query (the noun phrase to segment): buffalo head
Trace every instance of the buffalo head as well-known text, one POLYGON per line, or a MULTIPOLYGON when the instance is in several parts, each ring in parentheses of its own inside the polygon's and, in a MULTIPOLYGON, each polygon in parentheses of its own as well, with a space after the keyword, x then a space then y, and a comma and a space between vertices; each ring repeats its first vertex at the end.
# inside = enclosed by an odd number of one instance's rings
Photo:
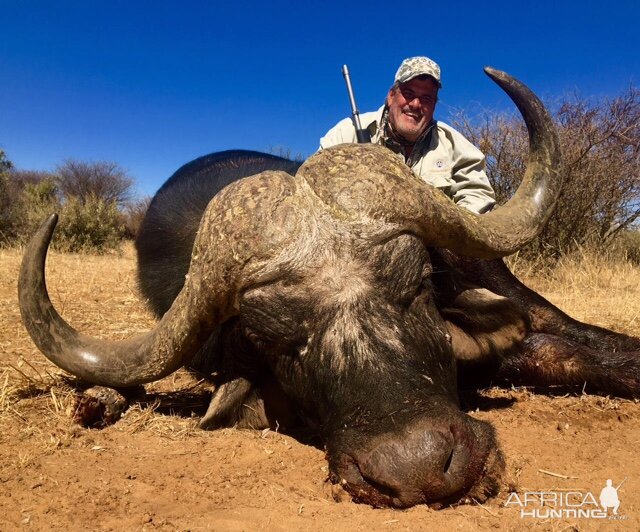
MULTIPOLYGON (((55 224, 55 216, 45 223, 26 249, 20 279, 20 302, 24 323, 38 346, 55 364, 89 382, 115 387, 126 387, 157 380, 188 363, 221 323, 235 320, 249 348, 242 351, 249 364, 265 365, 304 417, 315 422, 325 441, 332 479, 341 484, 355 499, 380 506, 406 507, 418 503, 447 503, 467 496, 482 499, 496 490, 503 462, 491 427, 459 411, 456 387, 456 357, 473 356, 469 334, 449 320, 437 304, 432 283, 431 248, 445 248, 464 255, 483 258, 501 257, 513 252, 539 233, 551 212, 560 186, 553 174, 559 158, 554 129, 541 103, 525 86, 503 73, 487 68, 488 74, 510 95, 522 113, 530 132, 531 152, 525 179, 512 201, 482 217, 458 208, 439 191, 425 184, 388 150, 374 145, 341 145, 312 156, 294 176, 278 171, 265 172, 232 183, 213 198, 202 217, 184 287, 154 330, 123 342, 97 340, 78 333, 59 316, 48 298, 43 274, 46 252, 55 224)), ((459 293, 455 301, 464 306, 466 300, 489 314, 496 301, 480 292, 459 293)), ((520 338, 518 317, 513 317, 513 343, 520 338)))

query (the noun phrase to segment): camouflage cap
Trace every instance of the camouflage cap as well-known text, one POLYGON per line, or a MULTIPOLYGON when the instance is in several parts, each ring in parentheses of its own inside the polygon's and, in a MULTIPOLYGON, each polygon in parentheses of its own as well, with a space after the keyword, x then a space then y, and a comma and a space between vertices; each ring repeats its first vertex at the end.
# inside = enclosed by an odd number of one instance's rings
POLYGON ((439 87, 441 87, 440 68, 433 60, 423 56, 418 56, 405 59, 401 64, 396 73, 394 81, 396 83, 404 83, 420 75, 427 75, 433 77, 437 82, 439 87))

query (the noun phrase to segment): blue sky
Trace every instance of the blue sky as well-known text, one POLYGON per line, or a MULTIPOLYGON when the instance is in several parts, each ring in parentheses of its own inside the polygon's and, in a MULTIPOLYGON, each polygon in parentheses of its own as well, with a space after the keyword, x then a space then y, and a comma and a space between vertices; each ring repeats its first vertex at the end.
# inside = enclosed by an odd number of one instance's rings
POLYGON ((577 91, 584 96, 616 96, 632 83, 640 85, 640 2, 635 1, 445 2, 272 2, 120 1, 0 1, 0 146, 19 169, 52 170, 67 158, 117 161, 136 181, 139 194, 152 194, 179 166, 200 155, 224 149, 241 148, 265 151, 282 146, 305 156, 313 153, 326 130, 350 112, 340 68, 348 63, 360 111, 374 110, 381 104, 402 58, 426 54, 440 63, 444 79, 436 117, 446 121, 452 108, 511 108, 505 96, 481 71, 486 64, 516 75, 544 98, 553 98, 577 91))

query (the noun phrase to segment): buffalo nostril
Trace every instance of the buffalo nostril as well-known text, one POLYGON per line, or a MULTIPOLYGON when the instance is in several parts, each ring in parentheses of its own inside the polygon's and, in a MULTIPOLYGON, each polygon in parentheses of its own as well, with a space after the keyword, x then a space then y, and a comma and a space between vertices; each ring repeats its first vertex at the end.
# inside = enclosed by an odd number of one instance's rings
POLYGON ((444 468, 443 472, 446 474, 448 471, 452 463, 454 451, 453 449, 453 447, 449 453, 448 457, 444 464, 444 468))

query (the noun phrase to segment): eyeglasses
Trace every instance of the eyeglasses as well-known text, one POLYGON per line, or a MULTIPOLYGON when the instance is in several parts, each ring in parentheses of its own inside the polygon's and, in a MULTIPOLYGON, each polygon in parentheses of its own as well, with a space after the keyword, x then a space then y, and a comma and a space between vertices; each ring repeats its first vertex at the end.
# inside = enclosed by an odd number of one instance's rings
POLYGON ((430 106, 434 105, 437 101, 437 97, 430 94, 417 95, 414 91, 409 88, 405 87, 400 87, 399 90, 403 97, 407 102, 407 103, 411 102, 417 98, 422 106, 430 106))

